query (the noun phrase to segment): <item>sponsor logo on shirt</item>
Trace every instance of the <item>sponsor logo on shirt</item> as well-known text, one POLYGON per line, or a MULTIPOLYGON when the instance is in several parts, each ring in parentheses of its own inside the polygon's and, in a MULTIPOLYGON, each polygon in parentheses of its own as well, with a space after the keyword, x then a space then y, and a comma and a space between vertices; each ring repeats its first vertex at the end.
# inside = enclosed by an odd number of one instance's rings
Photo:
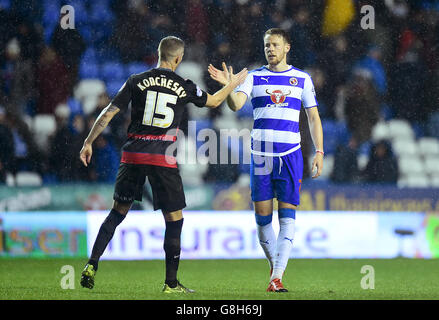
POLYGON ((287 95, 288 95, 292 92, 290 91, 289 91, 286 93, 285 94, 282 90, 278 89, 271 92, 270 93, 268 89, 266 89, 266 93, 270 95, 271 101, 274 103, 272 104, 267 104, 266 107, 279 107, 288 106, 288 103, 284 103, 285 100, 287 95))

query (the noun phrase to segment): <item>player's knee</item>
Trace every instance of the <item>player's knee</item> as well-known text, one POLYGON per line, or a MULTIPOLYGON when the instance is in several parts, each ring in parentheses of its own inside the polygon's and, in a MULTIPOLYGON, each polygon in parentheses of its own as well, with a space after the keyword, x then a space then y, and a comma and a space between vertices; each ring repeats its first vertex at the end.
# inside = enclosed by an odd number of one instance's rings
POLYGON ((113 209, 120 213, 122 215, 126 215, 130 209, 132 205, 132 202, 128 202, 124 203, 125 202, 119 202, 115 200, 113 204, 113 209))
POLYGON ((168 221, 173 222, 181 220, 183 217, 182 210, 176 210, 178 211, 168 212, 164 211, 162 212, 164 217, 165 221, 168 221))
POLYGON ((104 221, 101 226, 101 230, 102 230, 107 233, 113 235, 115 230, 119 224, 123 221, 126 215, 121 214, 121 213, 114 209, 112 210, 111 210, 109 214, 104 221))
POLYGON ((259 226, 263 226, 271 223, 272 221, 272 214, 268 215, 259 215, 257 212, 255 215, 256 222, 259 226))

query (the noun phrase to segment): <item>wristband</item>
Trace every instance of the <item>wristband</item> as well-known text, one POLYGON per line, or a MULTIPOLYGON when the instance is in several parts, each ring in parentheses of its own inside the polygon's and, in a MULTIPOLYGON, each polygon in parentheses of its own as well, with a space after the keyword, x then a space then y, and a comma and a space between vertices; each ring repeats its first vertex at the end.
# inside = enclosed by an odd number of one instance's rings
POLYGON ((322 155, 323 156, 324 156, 324 152, 320 150, 316 150, 316 153, 321 153, 322 155))

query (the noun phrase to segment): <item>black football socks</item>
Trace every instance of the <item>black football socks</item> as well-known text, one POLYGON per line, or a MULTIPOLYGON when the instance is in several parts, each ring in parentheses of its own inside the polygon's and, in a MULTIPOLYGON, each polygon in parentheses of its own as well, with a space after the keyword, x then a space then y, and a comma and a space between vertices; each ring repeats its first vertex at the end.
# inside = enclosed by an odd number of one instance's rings
POLYGON ((92 254, 88 263, 92 265, 96 271, 98 267, 98 262, 105 249, 112 238, 114 234, 116 227, 125 219, 125 215, 120 214, 117 210, 112 209, 100 228, 92 250, 92 254))
POLYGON ((165 257, 166 261, 166 278, 165 282, 169 287, 173 288, 177 286, 177 273, 179 264, 181 247, 180 242, 181 233, 184 219, 176 221, 165 221, 166 225, 164 244, 165 257))

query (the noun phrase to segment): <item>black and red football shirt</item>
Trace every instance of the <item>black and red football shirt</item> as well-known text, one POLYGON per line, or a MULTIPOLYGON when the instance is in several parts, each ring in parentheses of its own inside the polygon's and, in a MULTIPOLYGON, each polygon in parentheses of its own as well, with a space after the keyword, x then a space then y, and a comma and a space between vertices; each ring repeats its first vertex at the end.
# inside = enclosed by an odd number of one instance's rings
POLYGON ((155 68, 142 73, 131 75, 114 98, 111 103, 122 111, 126 111, 131 101, 131 121, 127 131, 127 139, 122 148, 122 163, 171 167, 178 167, 174 155, 166 155, 168 147, 176 141, 178 129, 183 115, 184 105, 191 102, 200 107, 205 106, 208 94, 190 80, 185 80, 170 69, 160 68, 155 68))

